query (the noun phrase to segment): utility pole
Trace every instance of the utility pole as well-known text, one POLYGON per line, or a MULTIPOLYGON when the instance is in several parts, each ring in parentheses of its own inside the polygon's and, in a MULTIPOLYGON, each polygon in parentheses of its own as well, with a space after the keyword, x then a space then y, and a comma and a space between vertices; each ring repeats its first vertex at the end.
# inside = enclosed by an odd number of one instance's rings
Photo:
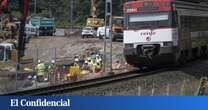
POLYGON ((105 9, 106 9, 105 12, 105 39, 104 43, 105 41, 104 46, 105 46, 104 49, 104 58, 105 56, 104 61, 106 67, 106 59, 107 61, 106 54, 106 37, 107 27, 110 27, 109 28, 110 45, 110 70, 109 74, 111 75, 115 74, 113 73, 112 64, 112 0, 106 0, 105 9), (108 24, 108 26, 106 25, 108 24))
POLYGON ((0 26, 1 31, 3 27, 2 25, 4 24, 2 24, 3 22, 3 17, 1 15, 0 17, 1 21, 0 26))
POLYGON ((72 33, 73 23, 73 7, 74 9, 73 4, 73 0, 70 0, 70 35, 72 33))
POLYGON ((37 12, 37 0, 34 0, 34 14, 38 13, 37 12))
POLYGON ((104 56, 103 61, 103 65, 104 69, 103 67, 103 72, 106 72, 106 59, 107 61, 106 54, 107 54, 106 51, 107 50, 106 48, 107 42, 106 41, 106 37, 107 33, 106 35, 107 29, 107 18, 108 18, 106 14, 107 10, 107 3, 105 3, 105 25, 104 23, 105 27, 104 40, 104 51, 103 55, 104 53, 103 58, 104 56))

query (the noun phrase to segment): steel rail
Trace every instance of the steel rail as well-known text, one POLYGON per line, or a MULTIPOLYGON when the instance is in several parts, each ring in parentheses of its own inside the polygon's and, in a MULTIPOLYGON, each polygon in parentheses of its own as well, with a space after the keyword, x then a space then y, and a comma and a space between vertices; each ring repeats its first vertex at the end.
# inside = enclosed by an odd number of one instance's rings
POLYGON ((168 68, 163 68, 165 69, 162 69, 151 71, 142 72, 138 70, 130 71, 131 72, 122 73, 114 75, 106 76, 94 79, 87 80, 76 82, 59 85, 47 87, 34 89, 22 91, 13 92, 13 93, 2 94, 2 95, 7 96, 15 96, 13 95, 22 96, 37 96, 56 95, 65 93, 70 92, 76 91, 88 88, 97 87, 103 85, 117 82, 125 80, 133 79, 134 78, 141 77, 145 76, 152 75, 169 70, 168 68))

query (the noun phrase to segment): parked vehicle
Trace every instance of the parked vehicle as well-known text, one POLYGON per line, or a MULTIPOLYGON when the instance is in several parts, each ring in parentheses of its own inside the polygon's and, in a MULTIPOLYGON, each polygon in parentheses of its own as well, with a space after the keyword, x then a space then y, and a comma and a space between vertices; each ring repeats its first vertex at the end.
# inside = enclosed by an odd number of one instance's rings
POLYGON ((11 51, 15 50, 15 48, 14 44, 8 43, 0 43, 0 61, 7 61, 12 59, 12 54, 13 52, 11 51))
MULTIPOLYGON (((99 27, 97 30, 97 37, 101 39, 103 39, 105 36, 105 27, 99 27)), ((106 37, 108 40, 109 36, 109 27, 107 27, 106 30, 106 37)))
POLYGON ((97 29, 99 27, 104 26, 104 19, 100 18, 97 18, 96 11, 97 10, 96 7, 96 0, 90 0, 91 4, 91 9, 90 14, 91 12, 91 17, 89 18, 87 18, 86 25, 88 27, 93 27, 97 29))
POLYGON ((82 29, 82 33, 81 33, 83 40, 86 36, 87 38, 90 37, 95 37, 96 35, 96 30, 92 27, 86 27, 82 29))
POLYGON ((119 40, 123 40, 123 31, 124 17, 120 16, 113 16, 113 17, 112 21, 113 19, 112 24, 112 34, 113 38, 112 36, 113 40, 113 41, 117 41, 119 38, 119 40))
POLYGON ((39 17, 34 17, 30 19, 28 23, 28 25, 27 23, 25 27, 26 31, 26 35, 29 36, 53 36, 55 33, 56 28, 55 27, 55 23, 53 18, 39 17))
MULTIPOLYGON (((112 29, 112 40, 115 41, 119 40, 123 40, 123 20, 124 18, 120 16, 113 16, 112 29)), ((97 32, 97 38, 98 36, 101 40, 104 36, 105 34, 105 26, 101 27, 98 27, 97 32)), ((106 36, 107 40, 109 37, 109 31, 110 33, 109 29, 110 30, 108 26, 107 28, 106 32, 106 36)))
POLYGON ((37 36, 37 32, 38 28, 34 26, 27 24, 25 26, 25 33, 27 37, 33 37, 37 36))

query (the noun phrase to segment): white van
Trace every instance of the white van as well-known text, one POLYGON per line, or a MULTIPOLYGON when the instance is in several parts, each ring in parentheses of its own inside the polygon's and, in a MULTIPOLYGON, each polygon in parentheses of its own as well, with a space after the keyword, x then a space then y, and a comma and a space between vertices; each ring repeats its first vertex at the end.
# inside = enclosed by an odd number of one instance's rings
POLYGON ((15 49, 14 45, 10 43, 0 43, 0 61, 7 61, 11 59, 12 50, 15 49))
POLYGON ((25 32, 26 36, 30 38, 36 36, 37 36, 37 28, 31 25, 27 24, 25 26, 25 32))
MULTIPOLYGON (((97 30, 97 37, 101 39, 103 39, 105 35, 105 27, 99 27, 97 30)), ((106 38, 109 38, 109 32, 110 30, 108 26, 106 29, 106 38)))
POLYGON ((82 33, 81 33, 83 40, 86 36, 87 38, 90 37, 95 37, 96 35, 96 30, 92 27, 85 27, 82 29, 82 33))

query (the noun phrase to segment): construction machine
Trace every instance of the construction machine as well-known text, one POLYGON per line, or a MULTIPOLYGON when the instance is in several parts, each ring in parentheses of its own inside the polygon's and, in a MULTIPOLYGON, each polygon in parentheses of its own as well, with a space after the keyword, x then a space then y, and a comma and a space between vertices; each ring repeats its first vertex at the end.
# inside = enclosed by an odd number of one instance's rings
POLYGON ((119 39, 123 39, 123 32, 124 18, 123 16, 113 16, 112 19, 112 35, 113 41, 115 41, 119 39))
POLYGON ((8 10, 8 16, 4 17, 4 19, 1 15, 2 19, 1 17, 1 23, 0 36, 1 40, 4 40, 2 41, 9 39, 17 39, 15 38, 18 32, 18 27, 15 21, 15 20, 12 15, 10 10, 8 10))
POLYGON ((96 29, 99 27, 104 26, 104 19, 98 18, 97 19, 96 10, 96 3, 95 5, 96 0, 91 0, 91 15, 92 17, 91 18, 87 18, 86 28, 87 27, 92 27, 96 29))
MULTIPOLYGON (((9 31, 11 32, 11 38, 14 39, 14 36, 18 34, 16 33, 15 33, 17 28, 19 28, 19 32, 18 43, 17 41, 14 45, 14 42, 10 43, 12 42, 3 41, 5 42, 0 43, 0 54, 1 56, 0 61, 14 60, 12 61, 17 62, 15 61, 19 62, 16 64, 19 64, 21 57, 25 56, 24 55, 25 43, 24 35, 25 25, 25 21, 28 13, 29 1, 30 0, 19 0, 20 11, 21 13, 20 22, 18 27, 17 25, 13 18, 11 14, 11 11, 8 6, 8 0, 0 0, 0 17, 5 12, 9 13, 7 14, 10 16, 3 21, 2 19, 1 23, 3 23, 2 26, 2 32, 9 31)), ((10 39, 9 41, 11 41, 10 39)))

